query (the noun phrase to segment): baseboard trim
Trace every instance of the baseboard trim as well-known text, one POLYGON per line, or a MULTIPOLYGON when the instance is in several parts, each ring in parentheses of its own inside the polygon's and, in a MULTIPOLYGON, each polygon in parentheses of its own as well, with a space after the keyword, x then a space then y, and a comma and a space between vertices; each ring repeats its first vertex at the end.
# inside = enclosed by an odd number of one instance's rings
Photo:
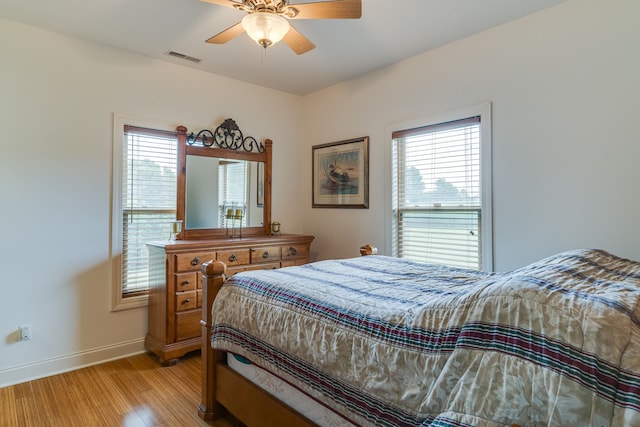
POLYGON ((95 348, 58 357, 52 358, 12 367, 5 369, 0 369, 0 388, 22 383, 102 363, 138 354, 145 352, 144 342, 144 338, 140 338, 111 345, 95 348))

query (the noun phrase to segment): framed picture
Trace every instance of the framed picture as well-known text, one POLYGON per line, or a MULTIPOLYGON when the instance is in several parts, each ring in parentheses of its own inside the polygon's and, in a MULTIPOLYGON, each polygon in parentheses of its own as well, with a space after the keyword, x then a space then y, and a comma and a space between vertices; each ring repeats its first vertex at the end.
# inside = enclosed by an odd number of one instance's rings
POLYGON ((257 207, 264 207, 264 162, 257 162, 257 174, 256 172, 257 178, 257 207))
POLYGON ((312 147, 312 207, 323 208, 368 208, 369 198, 369 183, 368 136, 354 139, 319 145, 312 147))

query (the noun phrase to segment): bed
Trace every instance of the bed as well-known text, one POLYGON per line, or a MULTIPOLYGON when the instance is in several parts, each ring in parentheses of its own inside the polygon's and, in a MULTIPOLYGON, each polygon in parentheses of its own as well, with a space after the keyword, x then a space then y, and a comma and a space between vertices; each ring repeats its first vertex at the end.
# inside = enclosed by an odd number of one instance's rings
POLYGON ((205 420, 221 416, 228 411, 249 426, 361 425, 400 426, 640 426, 640 264, 600 250, 584 250, 564 252, 507 273, 487 273, 425 264, 379 255, 324 261, 276 270, 244 272, 225 282, 225 264, 215 261, 203 265, 203 393, 199 413, 205 420), (265 392, 233 365, 267 372, 283 384, 265 392), (333 417, 318 414, 279 396, 287 386, 333 417))

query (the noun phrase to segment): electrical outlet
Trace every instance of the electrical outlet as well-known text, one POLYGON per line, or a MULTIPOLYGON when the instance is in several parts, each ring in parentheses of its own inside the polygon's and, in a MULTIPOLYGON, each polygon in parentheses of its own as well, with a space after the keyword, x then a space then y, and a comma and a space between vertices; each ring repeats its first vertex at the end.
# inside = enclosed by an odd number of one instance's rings
POLYGON ((31 339, 31 334, 30 327, 28 326, 20 326, 19 329, 20 341, 30 341, 31 339))

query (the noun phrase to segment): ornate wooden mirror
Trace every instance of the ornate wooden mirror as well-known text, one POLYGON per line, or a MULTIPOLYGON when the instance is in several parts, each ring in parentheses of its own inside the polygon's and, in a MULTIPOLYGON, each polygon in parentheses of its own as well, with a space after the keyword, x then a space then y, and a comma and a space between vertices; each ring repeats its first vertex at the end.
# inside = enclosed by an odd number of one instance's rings
POLYGON ((187 128, 183 126, 177 128, 178 144, 177 208, 176 219, 183 222, 182 231, 176 237, 185 240, 253 236, 270 234, 271 215, 271 173, 272 141, 268 138, 261 144, 252 137, 244 137, 234 120, 226 119, 215 131, 205 130, 187 134, 187 128))

